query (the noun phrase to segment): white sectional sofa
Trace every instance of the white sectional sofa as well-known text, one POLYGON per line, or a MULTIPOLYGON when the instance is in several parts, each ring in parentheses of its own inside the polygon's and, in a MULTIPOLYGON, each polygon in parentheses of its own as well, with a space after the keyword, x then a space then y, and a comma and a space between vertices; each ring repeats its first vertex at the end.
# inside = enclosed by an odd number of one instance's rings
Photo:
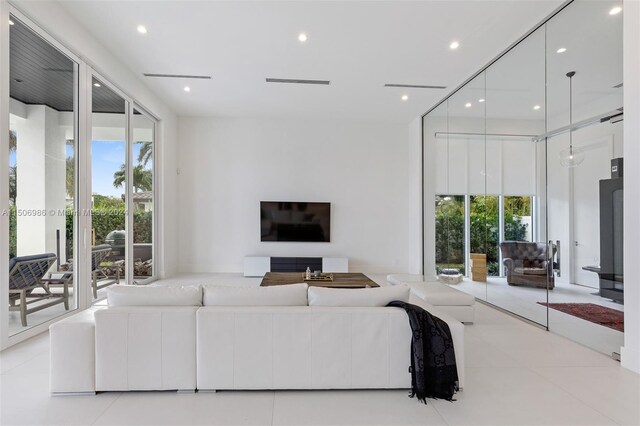
POLYGON ((411 388, 410 361, 411 332, 406 313, 401 309, 384 307, 391 300, 404 300, 424 307, 449 325, 454 342, 460 387, 464 386, 464 332, 462 323, 427 304, 403 286, 352 290, 307 288, 306 283, 286 286, 258 288, 218 287, 145 287, 123 286, 108 289, 109 307, 85 311, 50 326, 51 356, 51 390, 52 394, 91 393, 101 391, 154 390, 301 389, 411 388))
POLYGON ((422 275, 412 274, 391 274, 387 276, 387 281, 393 285, 405 285, 411 287, 411 293, 422 299, 429 305, 434 307, 437 311, 445 313, 465 324, 473 324, 475 317, 475 298, 468 294, 453 288, 448 285, 435 281, 426 281, 422 275))

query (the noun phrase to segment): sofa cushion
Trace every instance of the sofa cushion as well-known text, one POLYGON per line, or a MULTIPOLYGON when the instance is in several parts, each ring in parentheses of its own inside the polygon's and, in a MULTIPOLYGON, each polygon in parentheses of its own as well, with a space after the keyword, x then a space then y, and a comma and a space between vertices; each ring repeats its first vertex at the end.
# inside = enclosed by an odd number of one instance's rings
POLYGON ((307 291, 308 285, 304 283, 277 286, 259 287, 205 286, 204 293, 203 302, 205 306, 307 306, 307 291))
POLYGON ((543 268, 525 268, 517 267, 515 268, 514 268, 512 273, 514 274, 527 275, 546 275, 547 271, 543 268))
POLYGON ((109 307, 136 306, 202 306, 202 289, 198 286, 166 287, 154 286, 118 285, 116 286, 111 286, 107 288, 107 298, 109 307))
POLYGON ((405 284, 385 287, 357 289, 348 289, 317 287, 309 287, 308 292, 309 306, 337 306, 360 307, 381 307, 385 306, 392 301, 399 301, 408 302, 410 290, 405 284))

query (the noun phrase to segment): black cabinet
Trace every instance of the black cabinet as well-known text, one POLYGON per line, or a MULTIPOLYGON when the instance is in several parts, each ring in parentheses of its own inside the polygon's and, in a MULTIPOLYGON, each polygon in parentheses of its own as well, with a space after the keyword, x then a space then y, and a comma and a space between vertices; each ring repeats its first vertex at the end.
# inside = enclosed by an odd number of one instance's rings
POLYGON ((270 272, 305 272, 308 266, 311 271, 318 270, 322 270, 322 257, 270 257, 270 272))

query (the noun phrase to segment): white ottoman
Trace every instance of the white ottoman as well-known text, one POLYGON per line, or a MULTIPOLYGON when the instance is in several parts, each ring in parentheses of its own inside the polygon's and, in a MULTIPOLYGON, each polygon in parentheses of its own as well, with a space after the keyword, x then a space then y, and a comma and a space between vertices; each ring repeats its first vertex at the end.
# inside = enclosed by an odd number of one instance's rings
POLYGON ((387 274, 387 280, 390 284, 394 285, 398 285, 403 283, 414 282, 423 282, 424 280, 423 275, 413 274, 387 274))
POLYGON ((450 287, 448 285, 437 282, 405 282, 411 289, 411 293, 419 297, 437 309, 455 318, 461 322, 467 324, 473 324, 475 317, 475 298, 468 294, 450 287))

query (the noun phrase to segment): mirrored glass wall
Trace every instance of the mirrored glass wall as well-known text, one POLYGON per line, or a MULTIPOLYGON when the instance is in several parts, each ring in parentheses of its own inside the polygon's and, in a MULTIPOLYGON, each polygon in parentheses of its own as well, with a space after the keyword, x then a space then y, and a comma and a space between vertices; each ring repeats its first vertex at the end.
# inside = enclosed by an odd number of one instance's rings
POLYGON ((425 275, 443 280, 441 275, 462 275, 462 282, 453 285, 483 301, 506 310, 605 353, 618 352, 623 340, 622 216, 622 15, 609 13, 619 1, 573 1, 461 87, 423 117, 425 245, 425 275))

